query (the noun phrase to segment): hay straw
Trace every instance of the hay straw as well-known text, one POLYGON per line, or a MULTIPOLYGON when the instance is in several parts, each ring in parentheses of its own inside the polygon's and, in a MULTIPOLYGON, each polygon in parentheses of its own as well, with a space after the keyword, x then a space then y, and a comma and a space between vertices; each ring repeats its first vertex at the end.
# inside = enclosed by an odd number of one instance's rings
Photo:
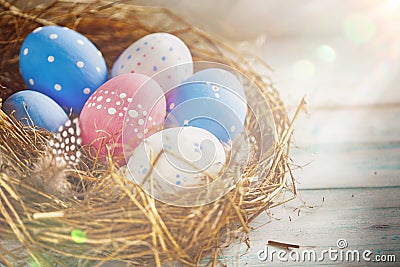
MULTIPOLYGON (((230 244, 238 237, 246 241, 250 222, 263 212, 274 206, 281 204, 280 195, 284 189, 295 193, 294 183, 287 179, 289 144, 293 129, 278 93, 268 78, 255 72, 248 60, 224 43, 187 23, 167 9, 154 7, 141 7, 125 1, 116 3, 93 1, 82 3, 56 1, 40 9, 20 10, 7 1, 0 0, 0 4, 4 9, 0 14, 0 52, 2 56, 0 60, 0 98, 4 99, 14 92, 25 88, 18 69, 18 58, 20 46, 26 35, 38 26, 55 24, 70 27, 85 35, 99 47, 110 67, 121 51, 135 40, 152 32, 169 32, 181 38, 189 47, 195 60, 205 60, 226 64, 245 74, 258 87, 263 98, 252 99, 256 114, 266 113, 271 108, 278 139, 275 144, 272 165, 269 157, 255 160, 241 171, 242 178, 234 189, 222 198, 210 204, 196 207, 177 207, 158 202, 143 191, 141 187, 122 176, 110 160, 106 165, 98 163, 97 159, 85 154, 84 163, 75 170, 69 170, 68 180, 82 191, 79 196, 61 199, 40 190, 26 181, 34 174, 32 167, 44 155, 49 133, 39 129, 25 129, 20 123, 0 112, 0 237, 9 246, 1 245, 0 261, 7 266, 25 265, 28 260, 37 262, 44 266, 99 266, 108 261, 125 263, 129 266, 160 266, 168 262, 178 262, 191 266, 198 266, 205 256, 210 256, 210 266, 218 265, 217 256, 221 248, 230 244), (252 182, 252 177, 259 175, 258 182, 252 182), (262 171, 270 166, 269 172, 262 171)), ((248 117, 245 127, 251 132, 257 132, 255 121, 248 117)))

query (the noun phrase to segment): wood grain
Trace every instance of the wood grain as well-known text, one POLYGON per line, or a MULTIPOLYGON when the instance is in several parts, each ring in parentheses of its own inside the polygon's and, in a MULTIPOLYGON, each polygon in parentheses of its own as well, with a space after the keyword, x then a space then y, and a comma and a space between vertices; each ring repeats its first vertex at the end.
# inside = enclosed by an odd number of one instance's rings
MULTIPOLYGON (((323 266, 340 265, 367 266, 378 265, 378 262, 351 262, 331 261, 327 256, 324 262, 290 262, 284 263, 280 262, 260 261, 257 256, 257 252, 263 249, 269 240, 300 245, 299 251, 313 249, 317 252, 330 248, 337 249, 336 242, 343 237, 348 243, 346 250, 371 250, 374 254, 396 255, 398 265, 400 261, 400 223, 399 219, 400 213, 400 187, 392 187, 390 188, 372 188, 366 189, 358 188, 326 190, 302 190, 302 198, 314 208, 304 208, 296 209, 301 205, 300 201, 293 201, 286 205, 271 210, 272 219, 265 214, 261 216, 252 224, 253 229, 250 235, 251 248, 246 251, 245 245, 232 247, 224 251, 225 256, 220 259, 222 265, 233 266, 310 266, 323 266)), ((379 266, 396 266, 395 262, 389 263, 379 263, 379 266)), ((203 263, 208 262, 204 259, 203 263)))
POLYGON ((400 186, 400 125, 396 121, 400 116, 400 107, 394 106, 380 106, 376 107, 343 107, 335 109, 311 109, 308 114, 302 114, 296 123, 291 154, 294 163, 306 167, 294 171, 299 183, 299 188, 363 187, 400 186))

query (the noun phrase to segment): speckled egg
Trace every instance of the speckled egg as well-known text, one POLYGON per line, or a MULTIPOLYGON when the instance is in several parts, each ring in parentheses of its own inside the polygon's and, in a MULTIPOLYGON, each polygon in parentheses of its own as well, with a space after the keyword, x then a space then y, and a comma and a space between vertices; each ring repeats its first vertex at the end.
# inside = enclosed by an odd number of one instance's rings
POLYGON ((65 27, 55 26, 45 26, 36 29, 28 35, 21 46, 20 55, 20 70, 23 78, 29 88, 42 93, 48 96, 54 100, 67 111, 71 109, 74 114, 78 114, 89 97, 95 90, 107 80, 108 73, 106 64, 101 52, 97 49, 93 43, 81 34, 65 27))
POLYGON ((165 129, 152 135, 144 140, 134 151, 127 164, 126 177, 140 184, 144 181, 145 177, 151 172, 155 181, 165 189, 170 185, 182 187, 200 187, 208 184, 218 177, 225 165, 226 158, 224 149, 222 145, 214 135, 204 129, 193 127, 175 127, 173 128, 165 129))
POLYGON ((58 104, 50 98, 43 94, 32 90, 23 90, 12 95, 5 101, 2 108, 5 113, 9 115, 13 114, 16 119, 28 126, 38 126, 52 132, 57 132, 58 128, 63 125, 68 120, 68 116, 58 104))
POLYGON ((160 84, 161 88, 165 91, 179 84, 193 74, 193 70, 192 57, 190 51, 184 42, 177 37, 168 33, 154 33, 145 36, 132 44, 121 54, 112 67, 111 76, 113 77, 125 73, 140 73, 154 78, 160 84))
POLYGON ((173 89, 166 94, 168 115, 165 123, 167 127, 186 126, 193 126, 205 129, 215 135, 220 141, 228 143, 238 135, 242 133, 244 129, 244 121, 247 110, 247 105, 244 99, 240 97, 229 88, 220 85, 212 82, 195 81, 197 82, 187 82, 173 89))
POLYGON ((164 121, 166 113, 166 107, 165 98, 159 85, 153 80, 147 76, 140 74, 123 74, 109 80, 95 91, 85 104, 80 115, 79 119, 82 135, 82 140, 83 144, 88 145, 100 150, 103 156, 105 152, 105 146, 108 146, 110 150, 115 157, 122 157, 122 152, 134 149, 144 138, 158 130, 164 121))

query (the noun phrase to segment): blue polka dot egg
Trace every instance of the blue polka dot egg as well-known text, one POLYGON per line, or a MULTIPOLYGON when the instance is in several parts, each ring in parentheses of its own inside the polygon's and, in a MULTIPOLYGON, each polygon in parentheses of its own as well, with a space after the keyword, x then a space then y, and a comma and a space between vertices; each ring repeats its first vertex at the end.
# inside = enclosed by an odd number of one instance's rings
POLYGON ((20 52, 20 71, 25 82, 30 89, 40 92, 50 97, 67 111, 71 109, 74 114, 79 114, 86 101, 95 90, 107 80, 108 73, 106 63, 101 53, 91 41, 81 34, 66 27, 54 26, 46 26, 37 28, 27 36, 22 45, 20 52))
POLYGON ((206 81, 198 81, 194 76, 193 81, 188 81, 167 92, 166 94, 167 104, 167 110, 168 114, 165 123, 165 127, 190 126, 199 127, 208 131, 215 135, 222 142, 228 143, 244 132, 244 125, 247 109, 246 100, 238 94, 235 90, 217 83, 206 81))
POLYGON ((32 127, 37 126, 52 132, 57 132, 58 128, 63 125, 68 119, 67 115, 57 103, 47 96, 38 92, 30 90, 22 90, 12 95, 4 102, 4 106, 2 108, 5 113, 9 115, 13 114, 16 120, 21 121, 24 125, 32 127))

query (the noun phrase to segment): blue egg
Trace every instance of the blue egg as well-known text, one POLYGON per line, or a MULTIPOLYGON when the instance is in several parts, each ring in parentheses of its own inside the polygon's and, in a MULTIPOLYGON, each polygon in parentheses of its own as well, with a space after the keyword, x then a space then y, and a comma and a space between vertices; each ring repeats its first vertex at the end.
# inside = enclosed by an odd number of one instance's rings
POLYGON ((106 63, 101 53, 90 40, 81 34, 65 27, 53 26, 45 26, 36 29, 28 35, 21 46, 20 55, 20 69, 22 76, 28 87, 28 88, 42 93, 50 97, 67 111, 71 109, 74 114, 79 114, 85 103, 92 93, 107 80, 108 74, 106 63))
POLYGON ((39 92, 28 90, 23 90, 12 95, 5 101, 2 109, 6 114, 11 115, 14 111, 14 117, 27 126, 38 126, 52 132, 57 132, 58 128, 68 120, 68 116, 64 111, 57 103, 47 96, 39 92))
POLYGON ((202 128, 207 130, 216 136, 221 142, 228 142, 232 140, 238 135, 242 133, 244 129, 244 119, 246 115, 247 107, 246 102, 239 96, 229 88, 220 85, 212 82, 198 81, 200 82, 192 82, 184 83, 166 93, 168 115, 165 124, 166 127, 186 126, 192 126, 202 128))
MULTIPOLYGON (((245 103, 247 102, 244 88, 243 88, 242 84, 236 76, 231 72, 224 69, 218 68, 207 68, 197 72, 188 78, 185 82, 193 82, 197 81, 210 82, 223 86, 234 94, 236 94, 245 103)), ((245 122, 246 112, 237 112, 241 115, 240 119, 241 119, 243 123, 245 122)), ((243 108, 243 104, 239 106, 243 108)))

